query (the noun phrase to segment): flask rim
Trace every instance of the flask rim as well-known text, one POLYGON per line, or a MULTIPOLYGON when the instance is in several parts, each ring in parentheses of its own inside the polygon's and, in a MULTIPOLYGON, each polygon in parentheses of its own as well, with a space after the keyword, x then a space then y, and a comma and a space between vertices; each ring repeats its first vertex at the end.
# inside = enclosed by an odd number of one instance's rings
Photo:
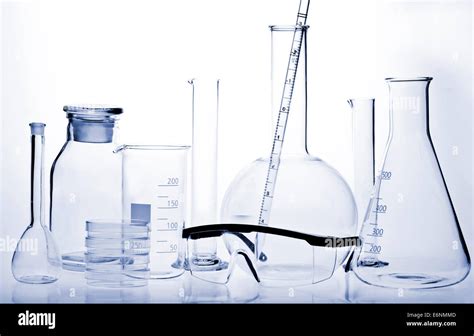
POLYGON ((123 109, 121 107, 105 105, 65 105, 62 110, 68 114, 84 116, 113 116, 118 115, 123 113, 123 109))
POLYGON ((269 25, 270 30, 273 31, 293 32, 296 30, 309 30, 307 29, 311 27, 308 25, 269 25))
POLYGON ((423 81, 428 82, 434 79, 432 78, 434 77, 387 77, 389 78, 385 78, 385 81, 390 83, 391 82, 408 82, 423 81))

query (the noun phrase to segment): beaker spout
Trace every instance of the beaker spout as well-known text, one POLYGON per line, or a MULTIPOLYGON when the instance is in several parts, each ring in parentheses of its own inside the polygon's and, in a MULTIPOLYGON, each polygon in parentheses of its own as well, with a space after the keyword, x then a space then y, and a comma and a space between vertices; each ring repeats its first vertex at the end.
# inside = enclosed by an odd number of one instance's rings
POLYGON ((126 145, 121 145, 117 147, 113 150, 114 155, 115 154, 116 154, 121 152, 126 149, 127 149, 128 146, 126 145))

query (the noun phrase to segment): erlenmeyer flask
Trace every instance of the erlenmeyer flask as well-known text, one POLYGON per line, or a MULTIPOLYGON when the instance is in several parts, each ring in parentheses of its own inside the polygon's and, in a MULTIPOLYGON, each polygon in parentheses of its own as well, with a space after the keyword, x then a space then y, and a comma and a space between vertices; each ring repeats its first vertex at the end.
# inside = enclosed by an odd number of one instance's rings
POLYGON ((430 288, 448 286, 462 281, 468 274, 470 267, 470 259, 447 186, 436 155, 430 134, 428 120, 428 87, 432 78, 423 77, 419 78, 388 78, 390 97, 390 130, 385 152, 385 158, 375 184, 365 216, 361 234, 363 242, 352 262, 352 268, 361 280, 370 284, 387 287, 404 288, 430 288))
MULTIPOLYGON (((272 111, 277 112, 282 93, 288 62, 288 52, 296 29, 303 29, 303 40, 292 100, 277 180, 274 190, 269 226, 318 235, 342 237, 355 235, 357 228, 357 210, 351 190, 341 175, 321 159, 308 154, 306 143, 307 86, 306 73, 306 38, 307 26, 270 26, 272 41, 272 111)), ((258 159, 242 170, 234 179, 224 195, 221 214, 223 223, 248 223, 257 224, 258 220, 269 162, 268 156, 258 159)), ((272 252, 272 260, 258 260, 259 273, 268 285, 285 286, 281 279, 287 277, 288 283, 295 284, 316 282, 313 277, 314 259, 322 256, 309 253, 301 255, 301 249, 297 242, 293 243, 266 236, 260 250, 272 252)), ((332 259, 330 274, 334 271, 334 265, 340 265, 350 251, 342 249, 338 251, 336 264, 332 259)))
POLYGON ((31 123, 31 143, 32 147, 31 176, 31 221, 18 242, 15 251, 13 255, 11 268, 13 275, 17 281, 26 283, 37 284, 42 284, 55 282, 58 278, 61 268, 61 259, 58 249, 51 233, 45 223, 44 212, 44 132, 45 124, 41 123, 31 123))

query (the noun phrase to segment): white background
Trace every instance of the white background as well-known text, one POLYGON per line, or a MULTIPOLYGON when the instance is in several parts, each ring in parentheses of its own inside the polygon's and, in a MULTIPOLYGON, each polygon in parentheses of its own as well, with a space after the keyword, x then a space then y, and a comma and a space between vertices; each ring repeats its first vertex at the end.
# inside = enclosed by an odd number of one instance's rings
MULTIPOLYGON (((269 24, 294 24, 298 0, 203 0, 159 1, 89 0, 2 1, 1 9, 1 37, 0 184, 0 226, 3 235, 18 237, 29 221, 29 121, 41 121, 47 124, 47 170, 65 139, 66 121, 62 105, 78 103, 102 103, 122 106, 125 111, 121 123, 121 139, 123 143, 190 144, 191 94, 187 79, 204 76, 221 79, 219 188, 221 197, 230 181, 243 166, 268 152, 266 136, 270 121, 269 99, 270 41, 269 24)), ((324 159, 335 167, 350 181, 351 173, 350 112, 344 100, 351 97, 376 96, 377 144, 378 160, 386 137, 387 91, 383 78, 389 76, 434 76, 431 91, 431 126, 434 143, 470 250, 474 254, 472 206, 473 8, 471 0, 417 1, 313 0, 310 10, 308 42, 309 128, 308 147, 311 153, 324 159), (453 146, 458 148, 458 155, 453 155, 453 146)))

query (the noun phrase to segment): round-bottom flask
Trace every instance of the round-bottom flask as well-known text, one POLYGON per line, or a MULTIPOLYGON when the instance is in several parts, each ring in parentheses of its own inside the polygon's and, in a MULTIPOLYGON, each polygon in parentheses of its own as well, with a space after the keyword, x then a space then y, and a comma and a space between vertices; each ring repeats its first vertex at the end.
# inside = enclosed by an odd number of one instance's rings
MULTIPOLYGON (((357 227, 356 219, 357 212, 353 196, 349 186, 336 170, 320 159, 309 155, 296 155, 282 158, 279 169, 277 184, 274 195, 269 225, 273 227, 292 230, 317 235, 343 237, 352 236, 356 233, 357 227)), ((267 172, 269 159, 259 158, 241 171, 231 184, 225 195, 222 207, 222 221, 232 223, 257 223, 262 199, 263 185, 267 172)), ((273 260, 260 261, 259 274, 264 280, 282 279, 282 275, 277 273, 284 273, 287 280, 307 279, 313 272, 312 266, 314 258, 319 257, 309 253, 305 255, 301 255, 300 251, 307 251, 299 246, 300 242, 288 240, 270 241, 270 237, 266 237, 261 249, 264 253, 271 248, 273 260)), ((347 256, 349 248, 339 248, 335 265, 340 265, 347 256)), ((334 263, 328 263, 332 267, 334 263)))
MULTIPOLYGON (((357 210, 351 189, 341 175, 333 168, 322 160, 308 154, 306 144, 306 109, 307 105, 306 92, 306 36, 307 26, 270 26, 272 37, 272 92, 273 112, 280 100, 288 62, 288 48, 291 44, 295 29, 303 29, 303 37, 299 63, 284 139, 276 183, 274 190, 268 226, 317 235, 341 237, 354 236, 357 230, 357 210)), ((256 250, 272 256, 266 260, 258 259, 258 274, 262 281, 271 285, 279 285, 286 280, 293 285, 318 282, 314 276, 319 270, 315 270, 316 265, 330 268, 323 274, 332 274, 335 268, 343 262, 349 252, 349 248, 341 248, 333 249, 322 247, 312 249, 305 241, 266 236, 253 237, 258 246, 256 250)), ((221 212, 221 222, 258 224, 266 178, 269 167, 269 158, 259 158, 241 171, 230 185, 224 197, 221 212)))

